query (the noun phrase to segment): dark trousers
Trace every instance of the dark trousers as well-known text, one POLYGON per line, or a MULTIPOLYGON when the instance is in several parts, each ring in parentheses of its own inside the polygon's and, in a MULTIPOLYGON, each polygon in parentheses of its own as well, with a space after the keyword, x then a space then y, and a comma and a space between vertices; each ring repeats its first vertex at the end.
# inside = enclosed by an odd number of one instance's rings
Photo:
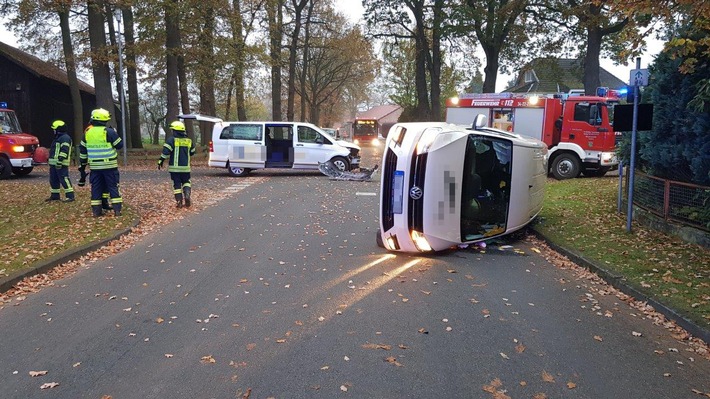
POLYGON ((176 201, 181 201, 183 198, 183 189, 187 187, 191 187, 191 176, 190 172, 170 172, 170 175, 173 182, 174 193, 176 201))
POLYGON ((63 167, 58 169, 53 166, 49 166, 49 178, 51 190, 50 191, 50 199, 60 199, 61 192, 60 187, 64 188, 65 195, 67 199, 74 199, 74 190, 71 182, 69 178, 69 167, 63 167))
POLYGON ((117 168, 111 169, 91 170, 89 177, 91 185, 91 203, 92 207, 96 206, 101 207, 102 197, 104 193, 108 193, 110 198, 110 203, 113 204, 114 211, 120 212, 123 200, 120 193, 119 184, 119 172, 117 168))

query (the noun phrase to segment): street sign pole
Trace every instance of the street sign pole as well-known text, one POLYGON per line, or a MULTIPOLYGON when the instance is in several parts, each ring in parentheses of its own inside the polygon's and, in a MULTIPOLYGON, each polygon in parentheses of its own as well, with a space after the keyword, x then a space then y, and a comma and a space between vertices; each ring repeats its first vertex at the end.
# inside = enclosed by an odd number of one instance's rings
MULTIPOLYGON (((632 123, 631 150, 629 168, 628 197, 627 220, 626 231, 631 233, 632 229, 631 227, 633 208, 633 200, 634 184, 635 166, 636 144, 638 112, 639 94, 639 85, 643 84, 641 74, 637 72, 634 81, 634 99, 632 123)), ((640 70, 640 57, 637 57, 636 62, 636 71, 641 71, 640 70)))

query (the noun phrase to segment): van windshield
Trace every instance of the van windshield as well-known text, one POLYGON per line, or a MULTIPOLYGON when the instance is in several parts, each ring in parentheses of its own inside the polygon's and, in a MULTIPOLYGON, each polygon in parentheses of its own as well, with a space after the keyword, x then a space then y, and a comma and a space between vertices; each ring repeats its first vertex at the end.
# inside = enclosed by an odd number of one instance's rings
POLYGON ((510 202, 510 194, 512 151, 512 141, 480 135, 470 134, 467 141, 464 161, 461 202, 461 241, 466 242, 502 234, 506 230, 508 210, 510 202))

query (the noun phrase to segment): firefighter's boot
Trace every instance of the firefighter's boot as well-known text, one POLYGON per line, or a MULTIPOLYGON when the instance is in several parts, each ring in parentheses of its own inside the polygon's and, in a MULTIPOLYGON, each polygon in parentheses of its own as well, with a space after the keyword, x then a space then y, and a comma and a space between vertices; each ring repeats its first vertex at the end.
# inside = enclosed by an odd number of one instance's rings
POLYGON ((187 187, 183 187, 184 198, 185 202, 185 206, 189 208, 191 205, 191 187, 189 186, 185 186, 187 187))
POLYGON ((107 211, 115 209, 113 208, 109 202, 108 198, 103 198, 101 203, 101 207, 102 209, 107 211))
POLYGON ((103 211, 101 206, 99 205, 92 205, 92 213, 94 217, 98 217, 103 216, 103 211))
POLYGON ((176 207, 178 208, 182 208, 183 206, 183 198, 182 194, 175 194, 176 207))
POLYGON ((121 216, 122 204, 120 203, 115 203, 117 204, 113 204, 114 217, 115 216, 121 216))

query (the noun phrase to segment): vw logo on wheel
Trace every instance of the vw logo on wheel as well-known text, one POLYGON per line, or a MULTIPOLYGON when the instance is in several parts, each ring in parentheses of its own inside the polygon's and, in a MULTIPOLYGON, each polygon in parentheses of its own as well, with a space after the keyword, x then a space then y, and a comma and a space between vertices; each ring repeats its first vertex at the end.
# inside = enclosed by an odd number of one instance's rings
POLYGON ((420 200, 423 194, 423 190, 420 187, 416 186, 412 186, 414 187, 411 187, 409 192, 410 198, 414 200, 420 200))

